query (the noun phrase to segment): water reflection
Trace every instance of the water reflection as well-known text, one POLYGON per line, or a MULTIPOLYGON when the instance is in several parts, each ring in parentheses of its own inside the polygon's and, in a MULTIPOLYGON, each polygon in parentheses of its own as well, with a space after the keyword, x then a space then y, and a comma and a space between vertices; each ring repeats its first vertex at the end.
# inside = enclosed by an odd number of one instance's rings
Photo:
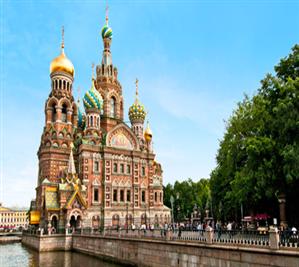
POLYGON ((27 267, 25 266, 32 267, 83 267, 93 267, 97 266, 102 267, 118 267, 123 265, 120 265, 104 262, 94 257, 74 252, 48 252, 38 253, 24 246, 20 243, 15 243, 11 244, 0 244, 0 266, 3 267, 27 267))

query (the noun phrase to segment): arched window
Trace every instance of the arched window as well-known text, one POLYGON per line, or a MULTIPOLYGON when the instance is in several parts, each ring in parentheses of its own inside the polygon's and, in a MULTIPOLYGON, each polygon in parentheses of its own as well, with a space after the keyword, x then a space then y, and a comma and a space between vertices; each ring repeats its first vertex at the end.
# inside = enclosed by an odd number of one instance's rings
POLYGON ((93 117, 92 115, 90 119, 91 123, 90 122, 91 125, 89 126, 93 127, 93 117))
POLYGON ((61 116, 62 122, 67 122, 67 107, 64 103, 62 107, 62 112, 61 116))
POLYGON ((56 79, 55 81, 55 89, 57 89, 58 85, 58 81, 56 79))
POLYGON ((115 104, 116 101, 114 97, 113 96, 110 100, 110 117, 114 118, 115 116, 115 112, 116 114, 115 109, 116 105, 115 104))
POLYGON ((63 81, 63 89, 66 89, 66 81, 63 81))
POLYGON ((62 87, 62 82, 63 81, 59 80, 59 89, 63 88, 62 87))
POLYGON ((52 116, 51 121, 54 122, 56 121, 56 107, 55 103, 53 103, 51 109, 52 107, 52 116))

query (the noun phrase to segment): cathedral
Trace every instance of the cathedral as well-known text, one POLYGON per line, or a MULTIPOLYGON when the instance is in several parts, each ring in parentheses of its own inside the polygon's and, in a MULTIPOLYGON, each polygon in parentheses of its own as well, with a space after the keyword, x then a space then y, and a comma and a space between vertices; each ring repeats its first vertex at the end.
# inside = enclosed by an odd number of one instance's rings
POLYGON ((30 213, 30 224, 45 228, 53 227, 58 231, 70 228, 90 227, 94 228, 107 227, 121 227, 126 228, 143 224, 156 226, 170 222, 170 209, 163 204, 162 167, 156 160, 152 145, 152 132, 148 122, 145 128, 146 111, 144 105, 140 102, 138 92, 138 82, 136 78, 136 95, 134 103, 130 107, 128 113, 130 125, 124 123, 124 102, 121 84, 118 79, 118 69, 113 65, 111 52, 112 30, 108 24, 108 17, 106 14, 106 22, 101 31, 103 46, 102 62, 96 66, 96 74, 92 73, 90 89, 84 94, 82 102, 84 110, 80 108, 80 101, 75 101, 73 94, 75 71, 73 64, 67 57, 64 48, 64 31, 62 35, 61 54, 50 63, 51 90, 45 105, 45 123, 38 152, 39 168, 36 192, 36 199, 31 202, 30 213))

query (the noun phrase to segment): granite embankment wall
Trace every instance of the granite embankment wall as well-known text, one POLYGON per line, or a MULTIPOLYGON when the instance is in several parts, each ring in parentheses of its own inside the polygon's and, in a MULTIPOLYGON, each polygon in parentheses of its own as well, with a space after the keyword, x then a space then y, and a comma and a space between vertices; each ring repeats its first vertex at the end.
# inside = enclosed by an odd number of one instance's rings
POLYGON ((42 235, 44 236, 37 235, 33 235, 24 233, 22 237, 22 243, 27 246, 32 248, 40 252, 51 251, 68 251, 72 250, 72 236, 70 235, 42 235))
POLYGON ((285 267, 299 267, 299 253, 298 249, 280 250, 275 250, 268 248, 264 248, 245 246, 234 246, 230 244, 206 244, 197 242, 183 241, 172 241, 148 239, 133 238, 90 235, 80 235, 75 234, 71 236, 60 235, 46 236, 34 236, 24 235, 22 242, 40 251, 63 250, 71 250, 99 257, 106 260, 129 265, 143 267, 148 266, 161 267, 172 266, 181 267, 186 266, 206 267, 210 266, 221 267, 264 267, 268 266, 285 267))

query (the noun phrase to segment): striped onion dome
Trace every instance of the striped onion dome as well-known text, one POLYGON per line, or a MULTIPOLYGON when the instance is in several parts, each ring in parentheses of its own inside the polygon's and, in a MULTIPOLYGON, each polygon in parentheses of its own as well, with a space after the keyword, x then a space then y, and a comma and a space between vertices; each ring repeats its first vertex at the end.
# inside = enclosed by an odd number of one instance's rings
POLYGON ((107 38, 112 39, 112 34, 113 36, 112 29, 108 26, 107 22, 103 27, 101 31, 101 34, 103 39, 107 38))
POLYGON ((96 89, 94 85, 94 80, 92 80, 92 85, 90 90, 86 92, 83 99, 83 103, 85 108, 85 110, 90 109, 96 109, 101 110, 103 106, 103 100, 101 95, 96 89))

